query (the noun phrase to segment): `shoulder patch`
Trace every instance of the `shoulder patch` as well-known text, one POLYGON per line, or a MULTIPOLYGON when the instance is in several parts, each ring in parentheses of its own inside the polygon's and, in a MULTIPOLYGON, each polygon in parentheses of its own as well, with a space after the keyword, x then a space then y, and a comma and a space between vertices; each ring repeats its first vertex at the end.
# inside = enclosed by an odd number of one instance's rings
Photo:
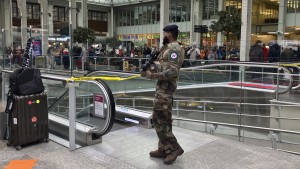
POLYGON ((178 51, 173 49, 174 50, 170 49, 172 50, 169 49, 167 54, 168 60, 172 63, 178 63, 180 55, 180 51, 179 53, 178 51))
POLYGON ((171 57, 170 55, 171 59, 177 59, 178 56, 177 53, 171 53, 171 57))

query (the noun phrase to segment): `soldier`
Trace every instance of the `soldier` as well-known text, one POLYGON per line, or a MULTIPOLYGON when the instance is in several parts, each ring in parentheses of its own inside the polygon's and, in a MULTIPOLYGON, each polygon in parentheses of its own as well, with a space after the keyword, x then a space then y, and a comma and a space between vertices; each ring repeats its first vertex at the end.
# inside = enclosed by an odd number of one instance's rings
POLYGON ((149 152, 151 157, 160 158, 164 158, 164 164, 172 164, 176 160, 178 156, 182 155, 184 151, 178 143, 176 138, 172 132, 172 110, 173 94, 177 87, 177 80, 179 75, 179 71, 182 64, 184 60, 184 50, 180 46, 177 41, 179 31, 177 25, 170 25, 163 29, 164 33, 163 44, 164 46, 160 49, 160 53, 157 60, 150 66, 150 70, 144 71, 141 72, 141 76, 146 77, 149 79, 157 79, 156 91, 154 100, 153 113, 153 122, 159 141, 158 146, 158 150, 149 152))

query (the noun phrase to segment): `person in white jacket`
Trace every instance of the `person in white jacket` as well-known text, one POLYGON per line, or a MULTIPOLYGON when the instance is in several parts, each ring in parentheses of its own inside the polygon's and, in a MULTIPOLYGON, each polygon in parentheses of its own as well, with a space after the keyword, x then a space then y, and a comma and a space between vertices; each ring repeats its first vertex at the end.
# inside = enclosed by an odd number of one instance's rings
POLYGON ((201 59, 196 57, 200 57, 200 50, 197 48, 195 42, 192 46, 192 48, 187 52, 187 56, 188 54, 190 56, 189 60, 190 58, 190 62, 193 67, 195 64, 195 60, 197 59, 201 59))

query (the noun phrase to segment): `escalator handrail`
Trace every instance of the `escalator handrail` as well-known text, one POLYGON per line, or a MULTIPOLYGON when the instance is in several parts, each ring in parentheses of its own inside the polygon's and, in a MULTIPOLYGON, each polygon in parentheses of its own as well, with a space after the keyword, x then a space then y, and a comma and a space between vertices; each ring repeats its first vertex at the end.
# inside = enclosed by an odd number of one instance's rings
MULTIPOLYGON (((298 75, 297 73, 299 80, 300 78, 300 67, 295 65, 293 66, 289 66, 292 67, 299 69, 298 70, 298 75)), ((298 90, 300 87, 300 83, 298 79, 298 85, 293 87, 292 86, 292 90, 298 90)))
MULTIPOLYGON (((233 63, 217 63, 208 65, 204 65, 192 67, 186 68, 181 68, 181 72, 183 70, 200 70, 204 68, 208 68, 220 66, 240 66, 253 67, 270 68, 274 68, 281 69, 289 75, 292 76, 291 72, 285 67, 283 66, 272 64, 262 64, 251 62, 245 62, 247 63, 241 62, 235 62, 233 63)), ((293 82, 293 78, 290 78, 289 80, 289 84, 285 90, 279 91, 278 92, 278 94, 284 94, 288 92, 292 89, 293 82)), ((278 88, 276 89, 278 90, 278 88)))
POLYGON ((91 131, 93 133, 93 137, 97 138, 98 137, 102 136, 108 133, 112 128, 114 123, 115 115, 115 101, 112 92, 109 87, 104 81, 99 79, 100 80, 91 81, 93 80, 86 80, 81 82, 83 82, 92 83, 96 85, 102 90, 104 95, 105 95, 105 98, 109 98, 105 101, 108 103, 106 104, 111 106, 107 106, 107 112, 111 112, 109 113, 108 113, 106 118, 108 119, 105 125, 102 130, 95 128, 91 131))

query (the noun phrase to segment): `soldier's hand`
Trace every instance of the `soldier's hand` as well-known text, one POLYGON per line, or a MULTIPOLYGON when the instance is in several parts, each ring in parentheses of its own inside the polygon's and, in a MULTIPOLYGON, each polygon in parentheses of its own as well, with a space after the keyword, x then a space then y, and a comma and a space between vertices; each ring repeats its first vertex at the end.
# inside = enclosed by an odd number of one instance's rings
POLYGON ((151 76, 152 74, 150 70, 146 70, 148 71, 143 71, 139 74, 143 77, 147 77, 145 78, 151 79, 151 76))
POLYGON ((142 76, 140 77, 146 77, 146 71, 141 71, 140 75, 142 76))
POLYGON ((148 71, 147 69, 146 74, 146 78, 151 79, 151 76, 152 74, 149 69, 148 71))

